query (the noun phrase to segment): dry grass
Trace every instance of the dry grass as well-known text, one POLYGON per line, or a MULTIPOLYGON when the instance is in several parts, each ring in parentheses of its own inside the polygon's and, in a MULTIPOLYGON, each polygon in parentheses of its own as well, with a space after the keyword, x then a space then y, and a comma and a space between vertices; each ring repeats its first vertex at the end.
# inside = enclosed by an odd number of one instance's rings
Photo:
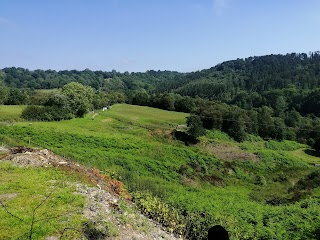
POLYGON ((256 162, 259 161, 259 157, 256 154, 244 151, 237 146, 232 145, 228 144, 209 144, 205 146, 205 149, 210 153, 222 160, 225 161, 241 160, 246 161, 252 161, 256 162))

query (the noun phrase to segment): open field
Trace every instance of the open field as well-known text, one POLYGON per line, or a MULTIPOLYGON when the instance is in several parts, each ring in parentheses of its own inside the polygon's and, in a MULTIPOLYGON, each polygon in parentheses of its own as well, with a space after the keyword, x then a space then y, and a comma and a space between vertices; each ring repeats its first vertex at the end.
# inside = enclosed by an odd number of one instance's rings
POLYGON ((172 129, 178 125, 185 124, 186 118, 189 114, 177 112, 162 110, 154 108, 140 106, 136 106, 124 104, 118 104, 113 106, 114 110, 109 110, 101 113, 102 116, 107 116, 129 124, 152 128, 168 128, 172 129))
POLYGON ((259 139, 238 144, 219 131, 210 131, 206 137, 202 137, 200 144, 193 146, 186 146, 181 142, 173 139, 167 131, 185 123, 186 114, 171 112, 147 107, 122 105, 114 105, 111 110, 89 114, 84 118, 58 122, 35 122, 31 125, 25 122, 14 124, 16 126, 0 127, 0 144, 32 145, 47 148, 58 154, 77 161, 86 165, 98 168, 104 173, 124 182, 131 193, 146 197, 137 197, 137 203, 145 213, 160 201, 167 203, 179 212, 182 217, 163 217, 160 209, 157 216, 147 212, 150 216, 159 219, 173 231, 178 232, 182 229, 172 222, 172 218, 193 230, 187 234, 197 240, 205 237, 208 226, 220 224, 226 227, 230 233, 232 239, 300 239, 305 235, 309 239, 315 239, 315 232, 319 229, 317 223, 320 222, 319 191, 311 191, 297 201, 293 200, 296 192, 289 190, 298 182, 316 169, 308 164, 308 157, 296 152, 306 146, 287 141, 281 143, 273 141, 266 142, 259 139), (224 160, 223 148, 229 151, 232 157, 224 160), (237 148, 243 157, 237 159, 237 148), (147 198, 149 191, 154 197, 147 198), (219 149, 219 154, 215 154, 215 149, 219 149))
POLYGON ((22 119, 20 117, 22 112, 25 107, 26 106, 12 105, 13 106, 7 105, 0 105, 0 122, 7 121, 22 121, 22 119))

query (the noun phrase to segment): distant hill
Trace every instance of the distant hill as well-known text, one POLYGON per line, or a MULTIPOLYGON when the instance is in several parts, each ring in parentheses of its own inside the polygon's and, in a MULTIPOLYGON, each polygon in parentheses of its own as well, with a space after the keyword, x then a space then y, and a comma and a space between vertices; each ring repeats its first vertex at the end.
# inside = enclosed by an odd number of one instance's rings
POLYGON ((22 68, 5 68, 0 71, 0 80, 5 85, 9 87, 40 89, 46 89, 59 88, 68 83, 74 81, 91 86, 97 89, 104 88, 115 90, 130 90, 145 89, 150 92, 170 92, 174 91, 183 95, 194 96, 199 96, 217 99, 231 99, 238 91, 252 91, 260 93, 268 90, 288 88, 309 89, 319 87, 320 81, 320 51, 308 53, 292 53, 284 55, 279 54, 275 55, 257 56, 227 61, 217 65, 209 69, 188 73, 182 73, 171 71, 156 71, 152 70, 141 73, 128 73, 130 72, 121 73, 114 70, 110 72, 98 71, 92 71, 88 69, 82 71, 74 70, 57 71, 53 70, 36 70, 32 71, 22 68))
POLYGON ((199 96, 217 99, 230 99, 240 91, 247 91, 260 93, 276 89, 292 88, 303 89, 311 89, 319 87, 320 81, 320 56, 319 51, 308 55, 304 53, 300 54, 293 53, 284 55, 271 55, 256 57, 251 57, 244 59, 240 59, 224 62, 212 68, 187 74, 185 78, 185 82, 178 88, 173 90, 183 95, 199 96))

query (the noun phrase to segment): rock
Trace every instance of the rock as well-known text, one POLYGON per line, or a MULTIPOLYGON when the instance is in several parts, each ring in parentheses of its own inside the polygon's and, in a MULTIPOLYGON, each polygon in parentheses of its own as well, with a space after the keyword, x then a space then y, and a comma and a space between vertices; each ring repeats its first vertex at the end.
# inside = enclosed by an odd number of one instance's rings
POLYGON ((44 155, 48 155, 49 151, 46 149, 42 149, 44 150, 40 150, 39 153, 44 155))

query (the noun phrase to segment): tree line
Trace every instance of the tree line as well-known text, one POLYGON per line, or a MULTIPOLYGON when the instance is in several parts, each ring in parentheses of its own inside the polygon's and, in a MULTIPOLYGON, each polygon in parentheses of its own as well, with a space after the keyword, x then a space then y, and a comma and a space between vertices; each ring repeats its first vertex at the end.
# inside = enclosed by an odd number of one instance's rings
POLYGON ((96 109, 116 103, 121 102, 189 113, 200 118, 201 124, 208 129, 216 129, 224 131, 238 141, 246 139, 250 134, 257 135, 267 139, 289 139, 313 145, 320 139, 319 133, 320 101, 320 52, 312 52, 308 54, 302 53, 295 53, 283 55, 271 55, 232 60, 217 65, 209 69, 188 73, 181 73, 170 71, 149 71, 142 73, 120 73, 114 70, 110 72, 86 70, 82 71, 72 70, 68 71, 40 70, 31 71, 23 68, 5 68, 0 71, 0 103, 9 105, 22 104, 34 105, 32 110, 29 106, 29 113, 38 113, 38 119, 45 120, 57 120, 83 116, 90 109, 96 109), (76 86, 85 92, 90 92, 86 103, 79 110, 75 105, 77 96, 70 96, 74 92, 75 82, 81 85, 76 86), (57 89, 53 91, 37 91, 37 89, 57 89), (53 112, 59 112, 58 116, 53 112))

